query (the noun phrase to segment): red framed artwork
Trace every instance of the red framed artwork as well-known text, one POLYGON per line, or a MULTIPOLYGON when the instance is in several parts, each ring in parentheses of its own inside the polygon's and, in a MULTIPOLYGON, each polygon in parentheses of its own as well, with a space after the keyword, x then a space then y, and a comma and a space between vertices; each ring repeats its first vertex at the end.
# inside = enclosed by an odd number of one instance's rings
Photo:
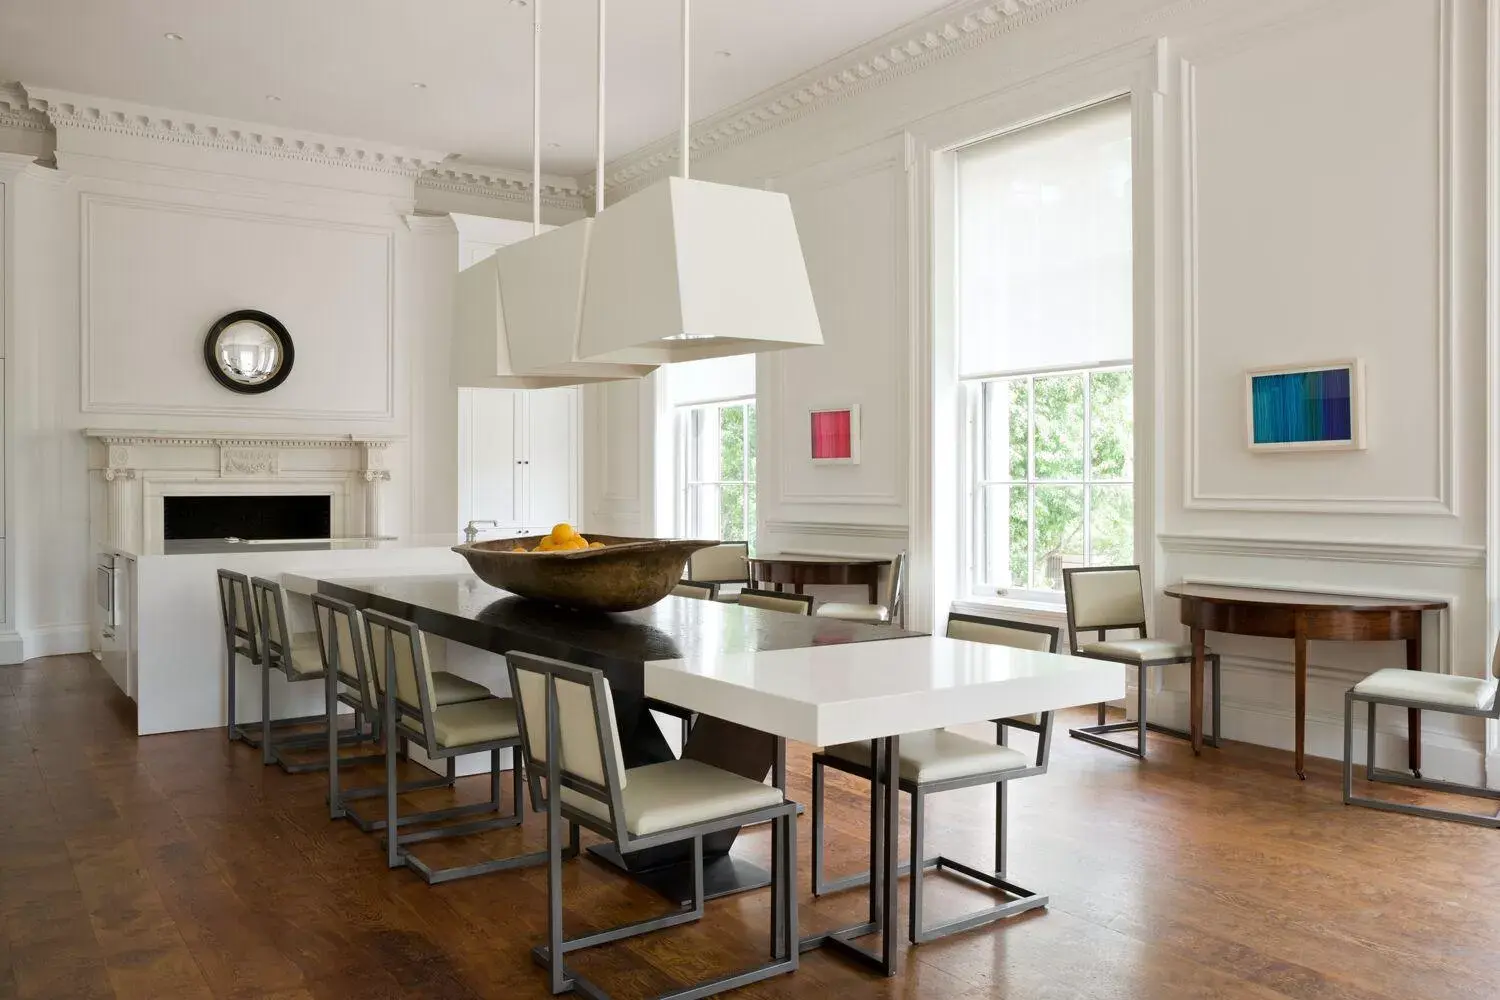
POLYGON ((810 449, 811 459, 814 464, 858 464, 860 459, 860 412, 858 404, 854 406, 810 411, 810 449))

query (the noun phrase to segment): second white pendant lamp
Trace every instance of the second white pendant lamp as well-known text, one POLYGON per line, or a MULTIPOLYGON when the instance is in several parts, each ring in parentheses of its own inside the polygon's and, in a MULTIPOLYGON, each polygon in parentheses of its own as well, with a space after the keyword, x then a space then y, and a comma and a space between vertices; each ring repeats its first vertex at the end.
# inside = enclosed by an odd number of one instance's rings
POLYGON ((783 193, 689 179, 689 0, 682 0, 682 116, 679 149, 681 176, 668 178, 599 212, 593 221, 577 353, 587 360, 651 365, 823 344, 822 335, 789 200, 783 193))
MULTIPOLYGON (((456 386, 541 388, 640 378, 655 370, 655 363, 579 361, 577 347, 588 253, 593 219, 584 219, 544 233, 540 224, 540 49, 542 0, 533 0, 533 237, 498 249, 493 256, 460 273, 454 375, 456 386)), ((605 0, 599 0, 598 109, 598 174, 603 177, 605 0)))

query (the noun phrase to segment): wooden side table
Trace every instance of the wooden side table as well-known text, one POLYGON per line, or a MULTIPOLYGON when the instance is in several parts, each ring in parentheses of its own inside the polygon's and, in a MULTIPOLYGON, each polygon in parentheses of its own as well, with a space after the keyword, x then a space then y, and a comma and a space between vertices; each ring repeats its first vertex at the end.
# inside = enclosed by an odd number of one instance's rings
POLYGON ((751 585, 774 584, 777 592, 784 592, 786 586, 792 586, 796 594, 803 594, 805 586, 863 585, 868 587, 869 604, 879 604, 879 577, 881 569, 890 564, 890 559, 874 558, 854 558, 772 554, 752 557, 749 561, 751 585))

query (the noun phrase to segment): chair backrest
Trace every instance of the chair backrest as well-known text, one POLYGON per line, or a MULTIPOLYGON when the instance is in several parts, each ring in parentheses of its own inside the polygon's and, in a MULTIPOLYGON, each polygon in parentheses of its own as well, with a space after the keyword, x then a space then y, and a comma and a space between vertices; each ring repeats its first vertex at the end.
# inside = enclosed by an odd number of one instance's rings
POLYGON ((376 686, 381 698, 381 719, 385 720, 384 709, 390 701, 394 702, 394 720, 400 734, 414 740, 430 752, 437 751, 433 717, 436 701, 424 634, 413 622, 373 610, 363 612, 368 648, 377 679, 376 686))
POLYGON ((800 615, 811 615, 813 611, 813 599, 811 595, 800 595, 745 588, 738 593, 738 603, 743 606, 800 615))
POLYGON ((713 600, 715 591, 714 585, 683 581, 676 585, 672 592, 673 596, 702 600, 713 600))
POLYGON ((946 637, 1046 652, 1057 653, 1061 630, 1057 627, 1025 622, 952 613, 947 620, 946 637))
POLYGON ((260 662, 260 648, 259 633, 252 595, 250 579, 247 575, 221 567, 217 572, 217 583, 222 622, 225 636, 226 650, 234 654, 243 655, 253 663, 260 662))
POLYGON ((312 595, 316 632, 324 671, 335 675, 340 682, 353 690, 362 710, 372 719, 378 719, 380 706, 376 691, 363 616, 359 609, 348 602, 319 593, 312 595))
POLYGON ((748 541, 723 542, 716 546, 696 551, 689 557, 685 581, 700 583, 747 583, 749 576, 748 541))
POLYGON ((601 829, 597 818, 579 810, 570 810, 570 816, 622 843, 626 836, 622 798, 627 779, 610 686, 600 670, 518 651, 506 655, 534 808, 542 809, 553 795, 565 788, 605 806, 610 821, 601 829), (545 789, 541 779, 545 774, 549 779, 545 789))
POLYGON ((891 560, 885 605, 888 610, 888 621, 895 624, 904 624, 903 614, 904 594, 904 580, 907 558, 907 554, 904 549, 891 560))
POLYGON ((288 605, 285 589, 280 582, 261 577, 255 577, 250 580, 260 627, 261 649, 264 654, 267 668, 278 668, 293 676, 291 661, 291 636, 288 605))
POLYGON ((1138 565, 1112 567, 1087 567, 1067 568, 1062 571, 1071 651, 1077 652, 1077 632, 1093 630, 1102 633, 1107 629, 1134 628, 1145 638, 1146 618, 1141 573, 1138 565))
MULTIPOLYGON (((1496 647, 1492 657, 1492 674, 1495 678, 1500 679, 1500 641, 1497 641, 1496 647)), ((1497 696, 1496 701, 1497 709, 1500 709, 1500 696, 1497 696)))
MULTIPOLYGON (((969 641, 987 643, 1042 652, 1057 653, 1061 630, 1056 627, 1027 622, 950 613, 946 630, 947 637, 969 641)), ((1014 716, 1004 721, 1032 727, 1049 725, 1048 713, 1032 713, 1024 716, 1014 716)), ((1047 733, 1043 733, 1043 739, 1039 746, 1038 764, 1045 763, 1050 743, 1047 733)))

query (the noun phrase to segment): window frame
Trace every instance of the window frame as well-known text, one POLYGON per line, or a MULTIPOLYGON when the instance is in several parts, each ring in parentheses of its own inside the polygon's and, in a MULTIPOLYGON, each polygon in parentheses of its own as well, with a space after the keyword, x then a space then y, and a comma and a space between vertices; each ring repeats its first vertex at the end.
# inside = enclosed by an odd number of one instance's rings
MULTIPOLYGON (((1064 592, 1031 587, 1004 586, 981 579, 986 537, 980 521, 981 498, 988 489, 1028 488, 1027 566, 1034 569, 1035 504, 1033 492, 1037 486, 1077 487, 1083 490, 1082 510, 1084 566, 1092 566, 1090 486, 1108 485, 1129 487, 1132 499, 1131 542, 1135 548, 1138 520, 1135 515, 1139 498, 1137 471, 1132 460, 1130 478, 1096 478, 1093 474, 1092 437, 1092 374, 1130 370, 1132 402, 1135 397, 1135 365, 1127 358, 1088 364, 1039 368, 978 376, 957 381, 964 414, 965 438, 960 453, 960 476, 963 511, 960 527, 962 600, 1057 606, 1064 605, 1064 592), (1043 377, 1083 374, 1083 400, 1082 475, 1076 479, 1038 479, 1035 468, 1035 380, 1043 377), (983 479, 985 438, 988 427, 985 410, 985 385, 1024 379, 1028 381, 1028 438, 1026 479, 983 479)), ((1132 404, 1130 453, 1134 457, 1136 429, 1132 404)))
POLYGON ((757 399, 754 395, 678 405, 674 407, 675 441, 674 524, 680 537, 717 538, 721 533, 717 524, 705 534, 692 521, 692 513, 697 507, 691 502, 694 492, 704 487, 740 487, 745 521, 744 537, 725 541, 753 541, 754 532, 751 493, 756 487, 756 465, 751 452, 750 411, 756 407, 757 399), (718 411, 732 407, 745 408, 744 433, 741 448, 743 477, 739 479, 691 479, 690 474, 695 449, 692 444, 702 432, 702 414, 709 409, 718 411))

